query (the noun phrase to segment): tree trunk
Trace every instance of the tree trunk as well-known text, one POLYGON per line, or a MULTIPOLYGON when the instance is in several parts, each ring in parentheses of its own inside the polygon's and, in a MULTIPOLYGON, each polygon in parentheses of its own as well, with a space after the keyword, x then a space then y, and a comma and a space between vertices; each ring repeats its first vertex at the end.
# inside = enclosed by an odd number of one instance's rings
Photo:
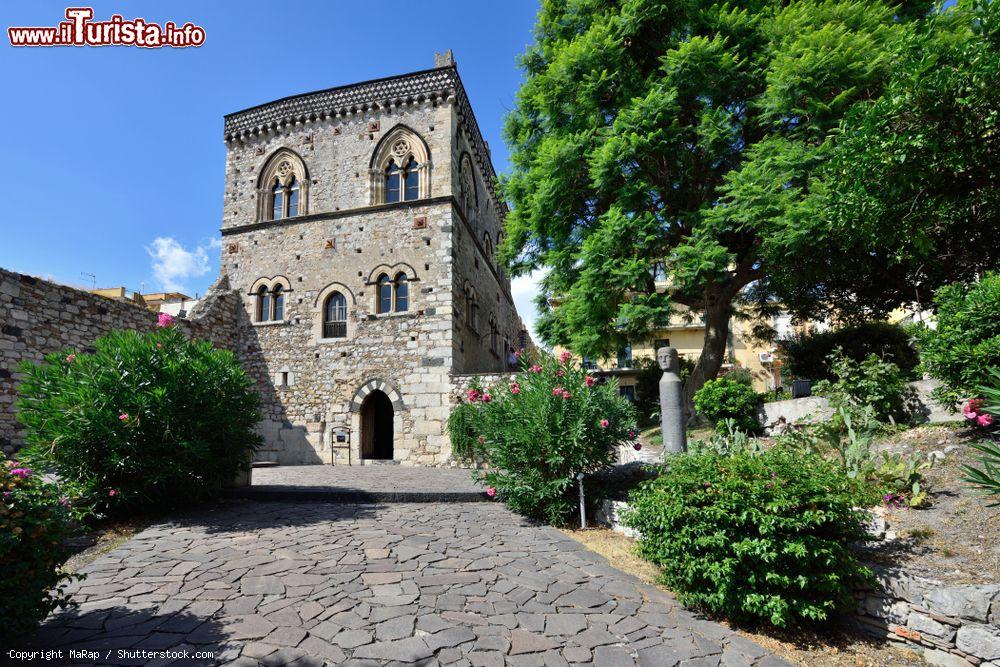
POLYGON ((684 391, 685 407, 689 419, 694 415, 693 402, 693 396, 707 381, 716 378, 724 360, 729 337, 729 330, 732 313, 732 305, 728 300, 724 302, 710 307, 705 311, 705 332, 702 353, 694 369, 685 383, 684 391))

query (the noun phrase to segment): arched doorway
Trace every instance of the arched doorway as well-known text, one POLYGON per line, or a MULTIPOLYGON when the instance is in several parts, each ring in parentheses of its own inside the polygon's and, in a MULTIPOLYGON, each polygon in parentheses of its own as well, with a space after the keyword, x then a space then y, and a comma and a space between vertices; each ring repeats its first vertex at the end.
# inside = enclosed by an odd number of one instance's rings
POLYGON ((361 408, 361 459, 393 460, 393 408, 391 399, 381 390, 372 390, 365 399, 361 408))

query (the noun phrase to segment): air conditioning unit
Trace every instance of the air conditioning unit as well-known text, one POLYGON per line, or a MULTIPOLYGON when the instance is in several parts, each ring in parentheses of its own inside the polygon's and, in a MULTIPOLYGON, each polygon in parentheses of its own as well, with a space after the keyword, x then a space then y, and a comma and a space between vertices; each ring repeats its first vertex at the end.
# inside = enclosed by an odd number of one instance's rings
POLYGON ((763 352, 759 353, 759 363, 765 364, 769 364, 774 361, 774 357, 773 353, 769 352, 763 352))

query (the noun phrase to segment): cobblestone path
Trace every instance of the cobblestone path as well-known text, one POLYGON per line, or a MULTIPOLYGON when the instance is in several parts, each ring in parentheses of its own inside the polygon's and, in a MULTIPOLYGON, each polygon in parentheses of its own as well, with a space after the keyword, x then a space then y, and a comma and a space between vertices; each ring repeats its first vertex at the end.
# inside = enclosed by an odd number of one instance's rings
POLYGON ((214 659, 186 659, 173 664, 291 665, 557 665, 589 663, 605 667, 624 665, 777 665, 783 663, 755 644, 720 625, 696 618, 663 592, 609 566, 605 560, 551 528, 534 525, 493 503, 405 504, 383 505, 231 501, 149 528, 86 567, 87 579, 73 588, 81 607, 52 614, 30 643, 33 647, 100 651, 99 664, 171 664, 171 658, 119 657, 118 649, 214 652, 214 659))

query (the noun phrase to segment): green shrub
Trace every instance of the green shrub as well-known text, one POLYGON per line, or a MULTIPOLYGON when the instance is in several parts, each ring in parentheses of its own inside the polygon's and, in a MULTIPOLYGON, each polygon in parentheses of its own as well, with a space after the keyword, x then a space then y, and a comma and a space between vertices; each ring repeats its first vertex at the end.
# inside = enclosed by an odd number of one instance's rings
POLYGON ((753 375, 751 370, 745 367, 738 366, 734 366, 720 376, 731 381, 740 383, 748 386, 753 387, 753 375))
POLYGON ((69 600, 63 589, 74 577, 60 568, 69 554, 65 540, 74 533, 75 520, 82 518, 82 513, 76 510, 73 498, 63 496, 55 485, 44 482, 39 474, 11 461, 4 461, 0 466, 0 570, 0 619, 0 644, 8 646, 28 632, 54 608, 68 606, 69 600))
POLYGON ((482 457, 490 466, 489 470, 477 471, 477 476, 516 512, 555 524, 562 524, 571 518, 577 506, 576 474, 597 472, 610 466, 615 460, 617 447, 635 438, 634 410, 630 402, 619 396, 615 382, 597 383, 567 357, 559 360, 548 357, 524 369, 515 376, 488 387, 477 380, 473 382, 466 402, 456 407, 449 421, 449 431, 454 450, 460 455, 482 457))
POLYGON ((845 357, 858 363, 873 354, 880 359, 894 363, 907 379, 915 379, 919 359, 908 332, 901 325, 879 322, 873 322, 828 331, 799 336, 779 341, 778 346, 783 364, 783 371, 793 377, 814 380, 834 380, 837 376, 830 364, 830 355, 839 348, 845 357))
POLYGON ((218 494, 248 462, 260 439, 252 430, 260 418, 258 396, 232 352, 214 349, 208 342, 190 341, 173 327, 166 326, 151 333, 116 331, 96 340, 92 354, 62 352, 48 355, 41 365, 24 364, 17 417, 25 426, 28 446, 21 456, 35 465, 51 467, 62 479, 78 483, 95 510, 109 514, 148 509, 158 510, 195 502, 218 494))
POLYGON ((934 298, 936 328, 920 327, 915 330, 922 370, 944 384, 936 393, 936 397, 949 406, 976 394, 979 386, 989 383, 989 367, 1000 367, 1000 273, 988 273, 979 281, 972 284, 953 284, 938 290, 934 298))
POLYGON ((829 365, 835 377, 833 381, 825 380, 818 382, 815 387, 815 393, 828 396, 834 406, 845 405, 855 408, 870 406, 878 420, 897 420, 906 417, 905 404, 911 392, 906 380, 896 365, 891 362, 885 361, 873 354, 860 361, 855 361, 838 349, 830 354, 829 365))
POLYGON ((733 420, 738 429, 751 433, 757 432, 760 427, 757 415, 757 410, 762 398, 751 387, 742 382, 723 377, 705 383, 694 395, 693 400, 696 411, 717 426, 727 419, 733 420))
POLYGON ((639 554, 662 567, 661 581, 678 595, 683 603, 736 620, 763 620, 781 627, 802 622, 827 620, 835 610, 853 605, 853 584, 868 579, 869 573, 853 556, 850 544, 866 539, 865 516, 854 507, 875 502, 876 497, 847 476, 832 462, 780 448, 757 453, 739 452, 726 456, 710 453, 672 457, 663 475, 634 492, 624 523, 640 532, 639 554))

